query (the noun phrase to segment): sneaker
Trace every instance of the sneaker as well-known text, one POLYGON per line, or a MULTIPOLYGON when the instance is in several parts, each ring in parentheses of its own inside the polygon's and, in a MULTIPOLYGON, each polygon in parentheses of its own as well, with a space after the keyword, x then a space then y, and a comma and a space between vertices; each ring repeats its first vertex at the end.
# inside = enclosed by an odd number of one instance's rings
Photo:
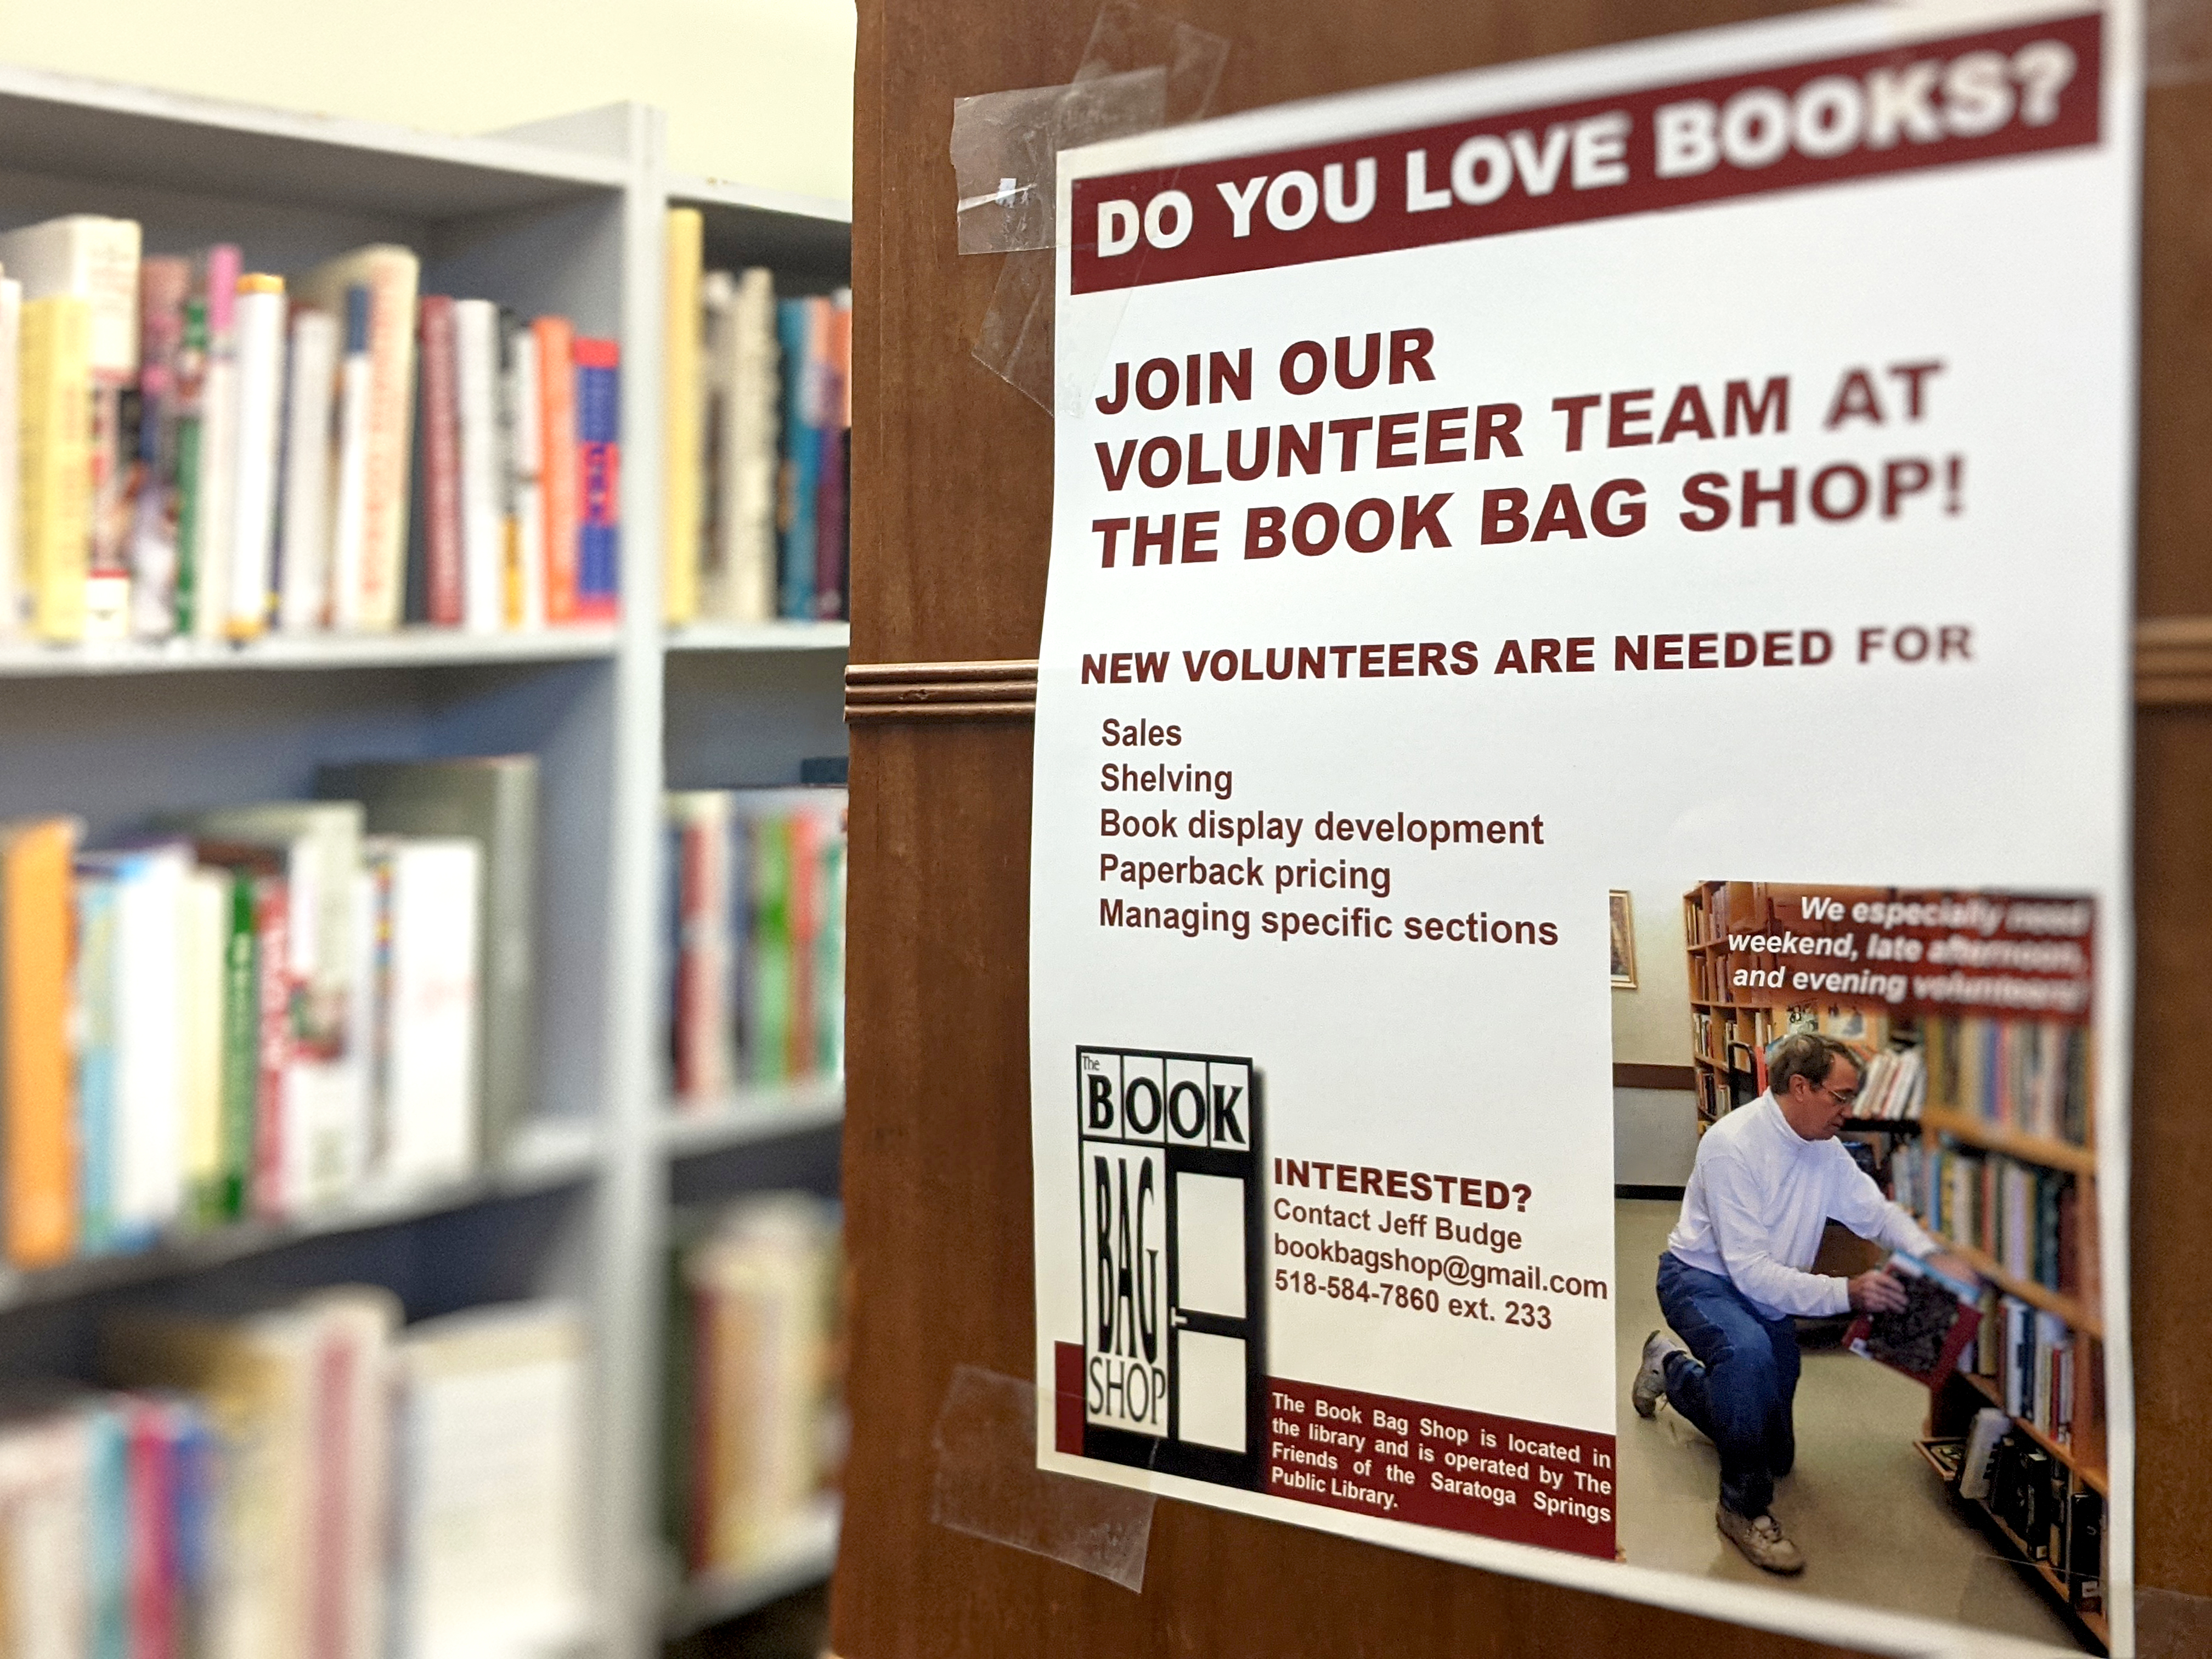
POLYGON ((1638 1416, 1651 1419, 1666 1391, 1665 1362, 1670 1354, 1683 1351, 1681 1345, 1662 1330, 1655 1329, 1648 1337, 1642 1352, 1641 1363, 1632 1386, 1632 1402, 1638 1416))
POLYGON ((1804 1571, 1805 1559, 1799 1548, 1785 1536, 1771 1513, 1753 1517, 1743 1516, 1723 1505, 1717 1509, 1717 1528, 1756 1566, 1775 1574, 1795 1575, 1804 1571))

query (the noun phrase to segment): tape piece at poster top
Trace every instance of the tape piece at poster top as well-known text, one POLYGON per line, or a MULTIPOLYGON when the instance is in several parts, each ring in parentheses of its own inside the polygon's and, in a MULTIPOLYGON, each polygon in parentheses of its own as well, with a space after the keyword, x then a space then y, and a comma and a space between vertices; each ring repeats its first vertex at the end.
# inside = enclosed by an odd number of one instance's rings
POLYGON ((957 222, 961 254, 1049 249, 1054 244, 1056 193, 1055 163, 1059 149, 1155 130, 1164 121, 1168 75, 1164 65, 1154 65, 1064 85, 988 94, 956 100, 950 149, 959 195, 957 222))
POLYGON ((973 349, 976 359, 1048 410, 1052 408, 1056 158, 1060 149, 1194 120, 1210 113, 1230 50, 1227 40, 1126 0, 1110 0, 1099 12, 1073 78, 1066 85, 985 94, 956 100, 951 149, 956 173, 960 252, 1006 252, 1006 258, 973 349))
POLYGON ((2148 0, 2145 9, 2146 80, 2151 87, 2182 85, 2212 78, 2212 0, 2148 0))
POLYGON ((1036 1389, 1031 1382, 965 1364, 955 1369, 933 1434, 938 1462, 930 1517, 936 1525, 1059 1561, 1139 1593, 1142 1587, 1155 1499, 1150 1493, 1041 1471, 1036 1466, 1036 1389))

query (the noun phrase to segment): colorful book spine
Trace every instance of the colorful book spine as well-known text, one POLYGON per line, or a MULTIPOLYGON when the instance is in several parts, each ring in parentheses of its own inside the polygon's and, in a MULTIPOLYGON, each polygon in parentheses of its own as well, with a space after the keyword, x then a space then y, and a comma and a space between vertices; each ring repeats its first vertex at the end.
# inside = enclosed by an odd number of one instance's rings
POLYGON ((283 1218, 287 1151, 284 1136, 290 1115, 288 1092, 291 1079, 295 980, 293 966, 289 888, 282 876, 263 876, 257 880, 254 898, 258 966, 254 1115, 251 1199, 252 1212, 267 1219, 283 1218))
POLYGON ((235 520, 240 387, 235 306, 243 258, 238 246, 221 243, 206 251, 198 276, 207 330, 206 354, 202 374, 194 531, 191 551, 193 586, 193 635, 208 640, 222 638, 228 611, 228 595, 235 520))
POLYGON ((547 620, 553 624, 572 623, 580 618, 579 536, 581 499, 580 473, 575 339, 571 325, 562 317, 537 319, 532 329, 538 341, 540 404, 541 477, 545 544, 545 602, 547 620))
POLYGON ((507 597, 508 625, 520 629, 541 629, 546 622, 546 536, 541 374, 542 344, 536 329, 511 315, 503 319, 509 531, 507 597))
POLYGON ((580 480, 580 520, 578 532, 576 616, 581 621, 612 621, 619 615, 620 570, 620 359, 617 341, 580 337, 574 340, 575 416, 580 480))
POLYGON ((665 459, 663 596, 665 621, 678 626, 694 621, 700 612, 700 527, 702 516, 701 333, 703 240, 703 216, 696 208, 671 209, 666 217, 665 339, 662 367, 665 459))
POLYGON ((206 306, 203 298, 191 297, 184 304, 182 340, 178 357, 175 393, 177 407, 174 498, 174 602, 171 632, 188 639, 195 634, 201 581, 199 547, 204 531, 200 476, 204 425, 205 387, 209 339, 206 306))
POLYGON ((456 481, 461 567, 462 624, 472 631, 494 632, 504 627, 505 523, 501 506, 501 465, 497 411, 500 404, 498 310, 489 300, 462 299, 453 302, 456 481))
POLYGON ((140 324, 141 358, 137 465, 140 468, 131 542, 131 632, 143 638, 165 638, 178 627, 179 473, 183 362, 186 339, 185 309, 191 289, 191 262, 180 258, 151 258, 143 261, 140 270, 140 324))
POLYGON ((276 510, 282 425, 286 299, 282 276, 250 271, 239 278, 234 315, 238 337, 239 391, 235 490, 224 633, 232 640, 254 639, 267 630, 271 610, 271 553, 276 531, 276 510))
POLYGON ((23 302, 21 325, 21 511, 23 574, 29 591, 33 629, 48 641, 74 641, 85 636, 90 543, 92 390, 90 374, 91 311, 89 302, 77 295, 62 295, 23 302))
POLYGON ((134 1659, 131 1650, 130 1549, 131 1538, 129 1401, 119 1397, 89 1401, 83 1410, 88 1444, 86 1617, 85 1650, 88 1659, 134 1659))
POLYGON ((778 325, 784 374, 784 431, 778 520, 781 544, 778 614, 787 618, 801 619, 813 617, 815 575, 818 554, 816 532, 817 484, 820 458, 818 406, 819 338, 815 313, 828 301, 803 297, 778 302, 778 325))
POLYGON ((117 1144, 117 881, 106 872, 80 870, 74 884, 76 916, 76 998, 79 1030, 75 1093, 78 1156, 76 1200, 80 1249, 86 1255, 101 1255, 117 1248, 116 1183, 117 1144))
POLYGON ((71 965, 76 946, 70 881, 78 828, 69 819, 52 818, 0 826, 0 1106, 4 1106, 4 1158, 0 1159, 6 1201, 0 1208, 9 1260, 21 1268, 50 1265, 74 1255, 78 1237, 76 1182, 78 1163, 72 1074, 71 965))
POLYGON ((11 637, 21 630, 24 619, 21 526, 21 332, 22 285, 13 278, 0 277, 0 637, 11 637))
POLYGON ((213 1219, 235 1220, 247 1214, 253 1167, 260 1073, 261 942, 258 932, 257 878, 250 871, 226 871, 228 893, 223 971, 223 1060, 220 1178, 213 1219))
POLYGON ((301 305, 293 308, 286 369, 276 554, 277 626, 289 632, 326 628, 330 621, 331 561, 330 535, 332 525, 331 418, 341 345, 339 319, 321 307, 301 305))
POLYGON ((454 301, 446 295, 423 295, 419 310, 420 392, 419 466, 422 491, 422 550, 427 585, 427 620, 436 626, 460 626, 465 619, 465 570, 462 527, 460 437, 454 301))
POLYGON ((815 615, 824 619, 842 619, 848 613, 848 585, 850 419, 851 295, 842 289, 832 298, 824 319, 826 338, 820 401, 822 416, 817 492, 815 615))
POLYGON ((343 348, 336 398, 336 473, 331 533, 331 568, 329 614, 332 629, 351 632, 364 626, 365 573, 367 569, 374 373, 370 334, 371 300, 368 287, 356 283, 345 289, 343 348))

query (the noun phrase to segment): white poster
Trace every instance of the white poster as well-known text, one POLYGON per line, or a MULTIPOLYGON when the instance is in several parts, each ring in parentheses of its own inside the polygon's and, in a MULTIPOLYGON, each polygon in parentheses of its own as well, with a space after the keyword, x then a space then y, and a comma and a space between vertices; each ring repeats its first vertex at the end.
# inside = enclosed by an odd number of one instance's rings
POLYGON ((1036 731, 1030 970, 1042 1466, 1497 1569, 1893 1652, 2131 1651, 2125 1246, 2129 691, 2140 41, 2134 8, 1912 3, 1840 9, 1267 109, 1061 157, 1055 515, 1036 731))

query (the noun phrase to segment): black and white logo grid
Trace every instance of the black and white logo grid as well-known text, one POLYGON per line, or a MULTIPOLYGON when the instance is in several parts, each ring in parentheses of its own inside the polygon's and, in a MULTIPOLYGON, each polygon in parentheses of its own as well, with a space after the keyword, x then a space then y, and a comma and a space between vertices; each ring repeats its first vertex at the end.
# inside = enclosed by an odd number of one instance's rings
POLYGON ((1260 1077, 1250 1058, 1085 1046, 1076 1051, 1084 1277, 1084 1455, 1235 1486, 1259 1487, 1265 1442, 1265 1366, 1260 1077))

